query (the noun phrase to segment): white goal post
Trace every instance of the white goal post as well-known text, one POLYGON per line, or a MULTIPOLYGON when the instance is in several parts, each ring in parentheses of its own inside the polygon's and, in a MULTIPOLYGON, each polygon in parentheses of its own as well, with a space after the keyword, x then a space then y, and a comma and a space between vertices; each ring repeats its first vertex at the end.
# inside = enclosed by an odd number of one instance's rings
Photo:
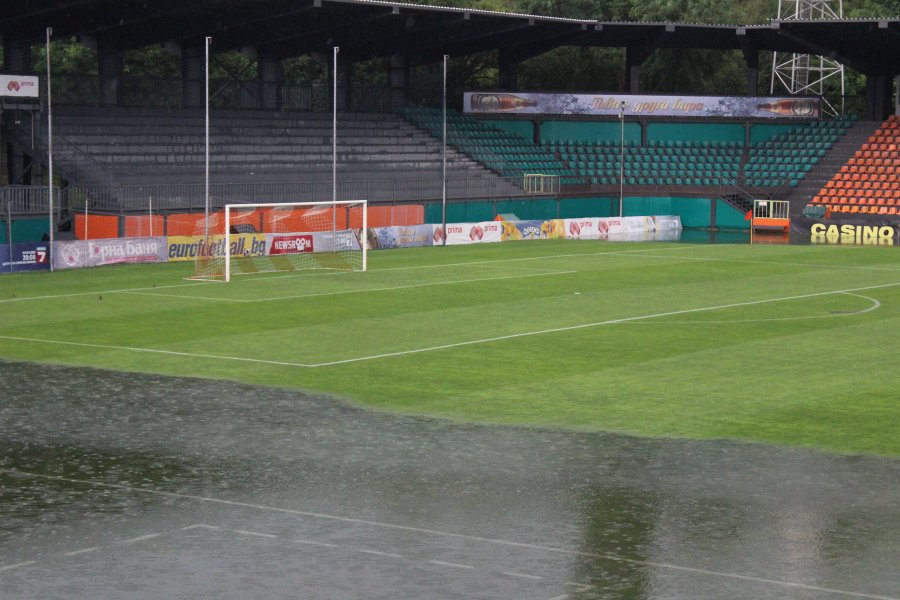
POLYGON ((195 279, 230 281, 233 275, 313 269, 327 269, 365 271, 367 267, 367 233, 368 220, 366 199, 341 201, 227 204, 224 209, 198 221, 196 235, 195 279))

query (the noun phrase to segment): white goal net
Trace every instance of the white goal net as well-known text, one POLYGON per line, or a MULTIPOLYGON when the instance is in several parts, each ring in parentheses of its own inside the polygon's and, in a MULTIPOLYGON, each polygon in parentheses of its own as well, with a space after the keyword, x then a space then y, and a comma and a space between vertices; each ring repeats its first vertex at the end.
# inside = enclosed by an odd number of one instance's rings
POLYGON ((311 269, 366 270, 366 254, 367 200, 354 201, 251 204, 231 204, 199 221, 197 227, 197 249, 194 278, 229 281, 233 275, 311 269))

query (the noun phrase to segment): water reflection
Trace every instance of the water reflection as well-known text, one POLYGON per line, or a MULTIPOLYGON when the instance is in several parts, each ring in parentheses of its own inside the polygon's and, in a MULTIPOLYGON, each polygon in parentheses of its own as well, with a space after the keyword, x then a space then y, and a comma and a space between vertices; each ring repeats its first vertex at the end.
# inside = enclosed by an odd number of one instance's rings
POLYGON ((0 362, 4 398, 0 405, 0 585, 4 598, 255 597, 303 598, 800 598, 847 597, 846 592, 894 597, 900 589, 896 566, 900 561, 900 465, 896 460, 840 456, 746 444, 639 439, 622 436, 465 425, 362 411, 330 399, 229 383, 0 362))

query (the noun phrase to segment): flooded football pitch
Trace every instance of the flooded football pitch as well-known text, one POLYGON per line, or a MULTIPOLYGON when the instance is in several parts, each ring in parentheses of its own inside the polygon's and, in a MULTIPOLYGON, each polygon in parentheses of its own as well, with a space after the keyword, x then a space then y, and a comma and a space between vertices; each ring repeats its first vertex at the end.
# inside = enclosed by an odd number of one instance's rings
POLYGON ((365 411, 329 398, 226 382, 0 362, 0 599, 216 598, 387 599, 780 599, 899 598, 900 589, 900 459, 848 456, 735 442, 644 439, 618 435, 461 424, 365 411))

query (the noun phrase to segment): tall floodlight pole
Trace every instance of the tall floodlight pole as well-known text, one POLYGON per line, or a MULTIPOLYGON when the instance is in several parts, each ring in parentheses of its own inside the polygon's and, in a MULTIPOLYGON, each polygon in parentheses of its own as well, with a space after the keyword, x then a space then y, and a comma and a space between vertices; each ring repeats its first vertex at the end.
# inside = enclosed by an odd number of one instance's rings
POLYGON ((47 116, 48 138, 48 205, 49 237, 48 260, 50 264, 50 270, 53 271, 53 252, 55 223, 54 214, 53 187, 53 150, 52 127, 52 96, 51 73, 51 49, 50 42, 52 34, 52 28, 48 27, 46 30, 46 66, 47 88, 47 116))
MULTIPOLYGON (((211 37, 206 37, 205 40, 205 220, 206 226, 205 228, 206 240, 208 244, 209 229, 210 201, 209 184, 210 164, 210 114, 209 91, 210 72, 209 69, 209 51, 211 43, 211 37)), ((229 231, 225 231, 226 249, 227 253, 228 239, 229 231)))
POLYGON ((337 83, 338 79, 338 55, 340 48, 334 45, 333 52, 333 115, 332 166, 332 197, 333 202, 337 202, 337 121, 338 87, 337 83))
POLYGON ((619 217, 623 216, 624 177, 624 112, 626 105, 626 101, 621 101, 619 108, 620 132, 620 165, 619 180, 620 184, 619 197, 619 217))
POLYGON ((447 71, 449 55, 445 54, 443 57, 443 77, 442 100, 442 205, 442 245, 446 245, 447 230, 446 223, 447 181, 447 71))
POLYGON ((336 235, 337 189, 337 120, 338 98, 338 60, 339 46, 334 46, 333 51, 333 116, 332 167, 332 200, 334 204, 332 211, 333 221, 333 235, 336 235))

